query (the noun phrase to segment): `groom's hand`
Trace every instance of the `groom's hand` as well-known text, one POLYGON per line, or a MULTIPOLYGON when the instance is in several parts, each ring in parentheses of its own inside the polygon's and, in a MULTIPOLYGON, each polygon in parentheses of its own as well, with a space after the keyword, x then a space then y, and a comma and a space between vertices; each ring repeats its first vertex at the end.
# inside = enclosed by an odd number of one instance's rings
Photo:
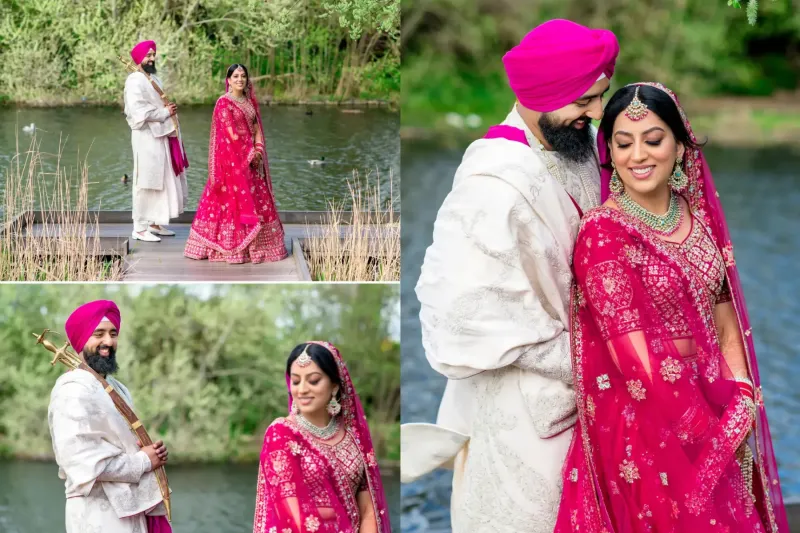
POLYGON ((166 107, 168 107, 170 114, 170 116, 173 116, 177 114, 177 108, 176 104, 172 103, 171 103, 166 107))
MULTIPOLYGON (((152 469, 154 469, 164 465, 168 459, 168 452, 162 440, 160 440, 150 445, 142 447, 142 451, 146 453, 152 464, 152 469)), ((138 443, 141 448, 141 442, 138 442, 138 443)))

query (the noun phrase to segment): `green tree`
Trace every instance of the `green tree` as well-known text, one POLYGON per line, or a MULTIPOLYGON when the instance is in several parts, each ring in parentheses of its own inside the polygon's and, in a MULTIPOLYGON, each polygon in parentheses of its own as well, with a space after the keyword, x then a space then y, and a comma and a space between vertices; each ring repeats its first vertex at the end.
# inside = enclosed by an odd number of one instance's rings
POLYGON ((128 286, 26 285, 0 287, 0 361, 4 370, 0 375, 0 450, 10 455, 48 458, 52 456, 47 420, 48 393, 63 369, 50 367, 48 353, 35 343, 31 333, 48 328, 61 333, 67 316, 81 303, 96 298, 113 298, 121 308, 122 324, 118 347, 119 377, 133 392, 137 414, 144 420, 150 433, 166 440, 176 461, 252 460, 258 456, 264 431, 272 419, 286 414, 287 392, 284 377, 286 358, 294 346, 307 340, 330 340, 341 350, 362 400, 379 457, 390 460, 399 458, 399 345, 390 335, 391 324, 397 320, 399 301, 397 285, 287 286, 230 285, 132 287, 128 286))
POLYGON ((160 56, 159 67, 170 96, 179 103, 214 102, 223 88, 222 78, 228 65, 235 62, 247 64, 252 75, 272 99, 293 100, 315 97, 396 99, 399 86, 399 0, 185 0, 154 0, 70 2, 55 0, 8 0, 0 3, 0 59, 5 67, 0 72, 0 91, 11 101, 30 104, 87 102, 119 103, 126 73, 115 57, 127 54, 134 42, 145 39, 156 40, 160 56))

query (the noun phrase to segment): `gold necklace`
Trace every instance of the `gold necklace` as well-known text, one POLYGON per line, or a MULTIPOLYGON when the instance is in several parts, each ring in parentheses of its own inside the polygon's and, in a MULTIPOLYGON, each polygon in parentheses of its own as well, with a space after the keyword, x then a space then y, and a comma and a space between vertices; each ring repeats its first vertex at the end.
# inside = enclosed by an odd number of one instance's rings
POLYGON ((243 94, 241 97, 237 97, 233 92, 229 92, 228 94, 231 99, 239 103, 243 103, 247 101, 247 99, 243 94))

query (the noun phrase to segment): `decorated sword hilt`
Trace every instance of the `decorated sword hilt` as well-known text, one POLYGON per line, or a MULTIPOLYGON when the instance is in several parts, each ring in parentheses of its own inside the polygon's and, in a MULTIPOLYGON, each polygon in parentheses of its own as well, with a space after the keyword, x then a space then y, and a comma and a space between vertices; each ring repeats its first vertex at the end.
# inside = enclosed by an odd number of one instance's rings
POLYGON ((33 336, 37 338, 37 344, 42 344, 46 349, 54 354, 54 357, 50 364, 55 366, 57 362, 60 362, 72 369, 76 369, 81 365, 82 361, 80 357, 72 350, 69 342, 68 341, 60 348, 47 339, 46 338, 47 333, 51 333, 49 329, 46 329, 39 335, 32 333, 33 336))

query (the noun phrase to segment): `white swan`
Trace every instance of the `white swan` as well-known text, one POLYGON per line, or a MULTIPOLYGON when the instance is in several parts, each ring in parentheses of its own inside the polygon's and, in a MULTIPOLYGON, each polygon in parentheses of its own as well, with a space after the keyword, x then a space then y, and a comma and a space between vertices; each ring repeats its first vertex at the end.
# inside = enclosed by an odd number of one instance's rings
POLYGON ((34 123, 31 123, 31 124, 22 128, 23 132, 28 134, 32 134, 34 133, 36 128, 34 123))
POLYGON ((322 166, 326 164, 325 158, 324 156, 317 160, 308 160, 309 165, 314 166, 322 166))

